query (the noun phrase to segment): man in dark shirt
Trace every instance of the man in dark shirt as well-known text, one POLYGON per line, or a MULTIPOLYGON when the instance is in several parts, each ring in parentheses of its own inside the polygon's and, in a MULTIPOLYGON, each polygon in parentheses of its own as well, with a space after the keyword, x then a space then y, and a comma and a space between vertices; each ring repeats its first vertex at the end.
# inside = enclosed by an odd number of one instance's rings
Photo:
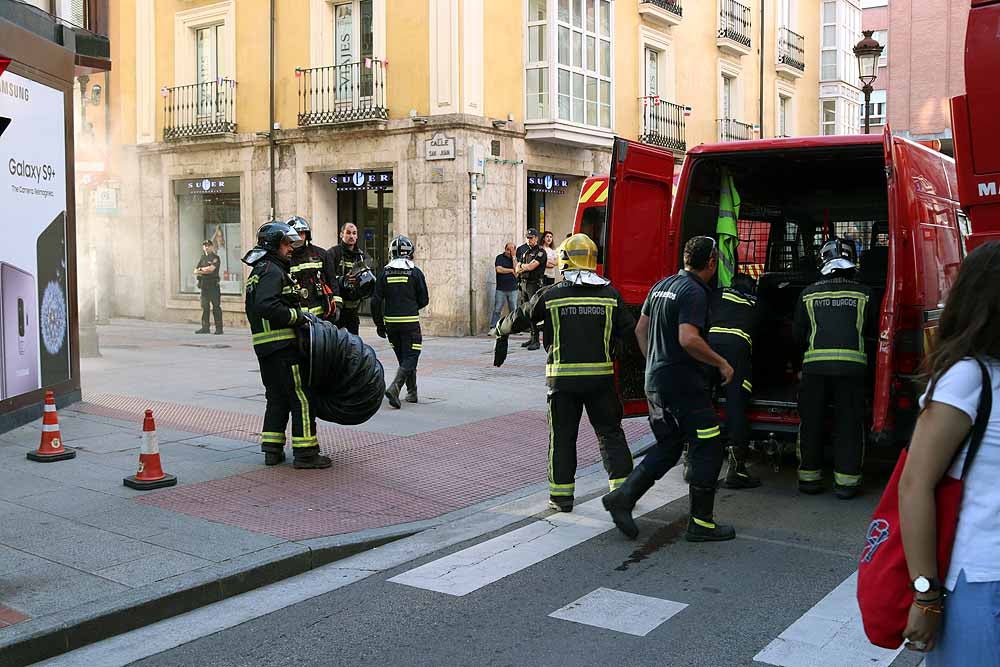
MULTIPOLYGON (((518 248, 516 257, 515 274, 519 280, 519 299, 522 304, 528 303, 541 286, 548 257, 544 249, 538 245, 538 231, 530 227, 526 234, 526 243, 518 248)), ((538 327, 536 323, 531 323, 530 330, 531 337, 527 343, 522 345, 529 350, 536 350, 540 348, 538 327)))
POLYGON ((209 323, 209 314, 210 306, 214 318, 216 335, 223 335, 223 320, 221 307, 220 270, 221 260, 215 252, 214 243, 210 240, 205 240, 202 245, 203 249, 203 254, 200 258, 194 271, 201 294, 201 301, 202 313, 201 328, 194 333, 199 334, 210 334, 209 323))
POLYGON ((512 313, 517 307, 517 282, 514 267, 514 255, 515 249, 513 243, 507 243, 503 253, 496 256, 495 261, 496 283, 493 311, 490 324, 490 329, 494 328, 501 317, 504 304, 507 304, 508 313, 512 313))
POLYGON ((717 270, 718 254, 715 240, 709 237, 695 237, 686 244, 684 251, 684 270, 657 283, 647 296, 636 331, 640 348, 647 357, 645 382, 649 411, 649 420, 656 442, 639 466, 635 468, 623 485, 602 499, 619 529, 631 538, 639 533, 631 514, 637 500, 680 459, 685 441, 689 443, 690 479, 690 517, 686 534, 687 541, 721 541, 735 538, 735 530, 729 526, 717 525, 712 518, 718 476, 723 462, 720 423, 711 401, 709 381, 703 363, 718 369, 724 384, 731 382, 734 370, 726 360, 711 349, 704 337, 708 327, 710 289, 708 285, 717 270))

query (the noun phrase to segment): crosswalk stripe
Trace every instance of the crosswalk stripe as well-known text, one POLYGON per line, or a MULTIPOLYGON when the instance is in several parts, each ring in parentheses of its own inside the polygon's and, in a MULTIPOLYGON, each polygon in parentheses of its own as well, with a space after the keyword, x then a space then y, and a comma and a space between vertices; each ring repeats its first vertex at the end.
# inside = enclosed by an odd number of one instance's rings
MULTIPOLYGON (((535 521, 523 527, 395 576, 388 581, 456 596, 463 596, 525 569, 614 528, 609 516, 601 504, 601 499, 597 498, 575 507, 572 513, 557 513, 543 520, 535 521)), ((633 516, 641 516, 686 495, 688 488, 681 478, 683 473, 678 467, 656 484, 640 501, 633 516)))
POLYGON ((888 667, 903 649, 892 650, 873 646, 864 634, 859 607, 856 600, 857 572, 855 572, 792 624, 765 648, 754 657, 754 661, 781 667, 815 667, 819 666, 856 667, 888 667))
POLYGON ((551 617, 637 636, 644 637, 663 623, 686 608, 688 604, 601 587, 548 615, 551 617))

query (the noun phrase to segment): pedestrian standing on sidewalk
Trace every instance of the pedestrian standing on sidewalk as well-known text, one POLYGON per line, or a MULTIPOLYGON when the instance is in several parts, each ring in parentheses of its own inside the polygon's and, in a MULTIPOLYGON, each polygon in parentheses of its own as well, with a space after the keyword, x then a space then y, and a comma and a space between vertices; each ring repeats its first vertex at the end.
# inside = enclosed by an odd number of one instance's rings
MULTIPOLYGON (((551 508, 564 512, 572 511, 574 501, 578 429, 584 408, 597 436, 611 490, 618 488, 632 469, 633 462, 621 424, 623 409, 615 387, 613 356, 624 340, 633 337, 634 321, 616 289, 596 273, 597 247, 587 235, 576 234, 565 241, 558 250, 563 281, 542 290, 499 323, 493 332, 501 344, 509 334, 527 330, 534 322, 543 321, 547 353, 548 413, 549 431, 548 470, 551 508)), ((505 357, 502 352, 493 363, 501 366, 505 357)))
POLYGON ((358 336, 360 323, 358 312, 362 301, 370 295, 374 285, 375 277, 371 270, 372 260, 358 245, 358 229, 353 222, 345 222, 341 227, 339 243, 328 250, 329 256, 337 275, 339 291, 342 298, 342 303, 338 326, 358 336))
POLYGON ((514 269, 514 244, 508 242, 505 246, 503 253, 496 256, 495 261, 496 284, 493 309, 490 325, 490 329, 494 328, 502 315, 504 305, 507 304, 508 314, 513 312, 517 307, 517 282, 514 269))
POLYGON ((398 360, 398 369, 394 380, 386 390, 385 395, 392 407, 400 409, 399 393, 405 382, 407 390, 406 402, 418 403, 416 375, 419 358, 422 348, 422 336, 418 312, 429 304, 429 296, 423 273, 413 262, 415 248, 410 239, 401 235, 393 239, 389 247, 391 260, 377 279, 372 300, 372 313, 378 337, 387 338, 398 360))
POLYGON ((296 328, 305 326, 316 317, 300 306, 300 297, 290 276, 290 260, 293 249, 303 243, 301 237, 287 223, 272 221, 259 228, 257 245, 242 260, 253 268, 246 284, 246 312, 265 390, 266 405, 261 437, 261 446, 265 456, 265 465, 272 466, 284 462, 285 431, 291 414, 293 463, 294 468, 329 468, 332 462, 328 457, 320 455, 305 361, 300 353, 296 328))
POLYGON ((216 335, 223 335, 223 319, 221 305, 220 272, 221 261, 211 240, 205 240, 202 245, 203 252, 194 271, 201 294, 201 305, 202 311, 201 328, 194 333, 199 334, 210 334, 209 323, 209 313, 210 307, 214 318, 216 335))
MULTIPOLYGON (((526 234, 526 243, 517 249, 515 269, 515 274, 519 281, 519 301, 522 305, 528 303, 534 295, 542 286, 542 281, 547 261, 547 255, 544 250, 538 246, 538 231, 530 227, 526 234)), ((531 322, 529 327, 530 339, 521 345, 529 350, 536 350, 540 348, 538 328, 536 322, 531 322)))
POLYGON ((947 298, 929 363, 930 381, 914 431, 899 485, 900 531, 915 598, 904 634, 907 649, 928 653, 925 667, 1000 667, 1000 453, 1000 242, 992 241, 974 250, 964 261, 947 298), (969 431, 977 418, 981 392, 992 392, 992 406, 981 444, 966 474, 950 565, 943 582, 938 580, 935 490, 945 474, 960 479, 969 447, 969 431), (991 382, 986 386, 978 359, 985 364, 991 382))
POLYGON ((645 382, 651 428, 656 442, 622 486, 604 497, 603 503, 619 529, 631 539, 639 533, 631 513, 637 501, 679 461, 685 441, 689 443, 689 480, 690 516, 685 538, 693 542, 730 540, 736 536, 733 527, 715 523, 713 515, 718 476, 724 459, 719 419, 712 404, 705 364, 717 369, 725 386, 732 381, 734 370, 725 358, 714 352, 705 340, 709 319, 710 282, 717 271, 718 253, 715 239, 699 235, 688 241, 684 249, 684 270, 658 282, 647 295, 636 330, 639 346, 647 360, 645 382))
POLYGON ((557 281, 559 273, 557 254, 556 250, 553 245, 554 241, 554 237, 552 232, 547 230, 543 233, 542 240, 542 246, 545 251, 547 256, 546 267, 543 277, 543 285, 552 285, 557 281))

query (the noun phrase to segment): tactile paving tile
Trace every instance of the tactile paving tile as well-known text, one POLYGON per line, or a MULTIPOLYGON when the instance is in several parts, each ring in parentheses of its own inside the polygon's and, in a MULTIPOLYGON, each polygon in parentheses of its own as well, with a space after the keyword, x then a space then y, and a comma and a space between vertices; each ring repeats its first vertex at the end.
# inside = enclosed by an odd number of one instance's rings
MULTIPOLYGON (((157 425, 202 434, 219 434, 227 438, 257 443, 260 439, 259 432, 263 415, 230 412, 195 406, 148 400, 133 396, 114 394, 87 394, 84 402, 75 404, 72 409, 78 412, 125 420, 135 420, 140 426, 145 409, 152 409, 157 425)), ((320 422, 316 425, 318 434, 325 450, 340 451, 383 441, 395 437, 389 434, 339 427, 320 422)))
MULTIPOLYGON (((313 471, 295 470, 289 465, 269 467, 227 478, 168 489, 139 498, 138 502, 291 540, 334 535, 432 518, 546 479, 547 429, 545 412, 526 411, 406 437, 401 436, 351 449, 328 451, 334 462, 332 469, 313 471)), ((578 466, 584 467, 600 460, 596 437, 588 424, 582 423, 578 443, 578 466)), ((623 425, 630 441, 649 431, 645 422, 626 421, 623 425)))

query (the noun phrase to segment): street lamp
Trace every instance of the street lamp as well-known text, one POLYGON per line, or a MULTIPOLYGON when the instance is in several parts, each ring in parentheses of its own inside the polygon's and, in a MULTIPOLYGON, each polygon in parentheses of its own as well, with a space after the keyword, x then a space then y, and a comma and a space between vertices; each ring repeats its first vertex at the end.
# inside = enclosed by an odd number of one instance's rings
POLYGON ((862 89, 865 101, 865 134, 870 133, 870 97, 873 90, 872 84, 877 77, 878 62, 884 47, 877 42, 872 36, 874 30, 863 30, 864 37, 858 44, 854 46, 853 51, 858 61, 859 71, 859 78, 863 85, 862 89))

